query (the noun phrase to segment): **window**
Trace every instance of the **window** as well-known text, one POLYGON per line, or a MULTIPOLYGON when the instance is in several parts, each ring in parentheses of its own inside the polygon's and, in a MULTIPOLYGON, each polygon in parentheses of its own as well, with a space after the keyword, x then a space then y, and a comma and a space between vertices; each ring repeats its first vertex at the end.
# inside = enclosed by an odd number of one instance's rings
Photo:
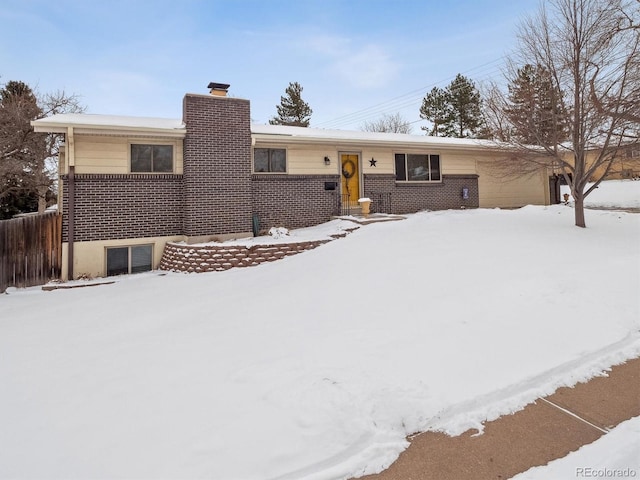
POLYGON ((286 149, 256 148, 254 150, 254 172, 259 173, 267 172, 274 173, 282 173, 286 172, 286 149))
POLYGON ((152 270, 152 245, 142 245, 138 246, 133 246, 106 248, 107 264, 107 276, 110 276, 148 271, 152 270))
POLYGON ((410 181, 437 182, 441 181, 440 166, 440 160, 439 155, 419 154, 411 154, 397 153, 395 155, 396 181, 410 181))
POLYGON ((144 173, 173 173, 173 145, 155 145, 131 144, 131 172, 144 173))

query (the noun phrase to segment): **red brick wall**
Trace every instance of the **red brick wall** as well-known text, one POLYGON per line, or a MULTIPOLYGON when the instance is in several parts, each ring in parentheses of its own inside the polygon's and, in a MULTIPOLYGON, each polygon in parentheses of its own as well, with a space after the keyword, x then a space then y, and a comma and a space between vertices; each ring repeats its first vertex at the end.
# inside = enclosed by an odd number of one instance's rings
POLYGON ((261 229, 267 229, 273 226, 283 226, 289 228, 297 228, 319 224, 327 221, 338 211, 339 191, 339 183, 340 179, 338 175, 291 175, 253 174, 252 179, 252 198, 253 212, 258 215, 260 221, 261 229), (335 191, 325 190, 325 182, 333 182, 338 184, 335 191))
POLYGON ((249 101, 235 98, 187 94, 184 99, 184 111, 183 115, 187 131, 184 144, 184 234, 189 236, 212 235, 228 233, 250 232, 252 228, 251 195, 251 142, 249 101))
MULTIPOLYGON (((80 241, 177 235, 208 236, 252 231, 252 217, 257 214, 262 229, 277 226, 296 228, 323 223, 339 211, 339 190, 325 190, 325 182, 340 182, 340 175, 263 175, 251 173, 250 101, 227 97, 187 94, 184 99, 184 118, 187 132, 184 141, 184 175, 151 175, 147 174, 123 175, 76 175, 75 240, 80 241)), ((444 175, 442 183, 426 184, 397 184, 393 174, 364 174, 364 195, 373 197, 377 193, 390 193, 391 205, 390 213, 408 213, 426 209, 442 209, 478 206, 478 177, 474 175, 444 175), (469 200, 462 199, 462 188, 469 188, 469 200)), ((67 240, 68 218, 64 215, 63 236, 67 240)), ((68 212, 67 188, 63 200, 64 213, 68 212)))
MULTIPOLYGON (((163 174, 75 174, 75 208, 74 241, 88 241, 178 235, 182 234, 182 175, 163 174)), ((68 188, 64 187, 63 192, 63 241, 68 241, 68 188)), ((61 180, 66 182, 68 177, 62 175, 61 180)))
POLYGON ((478 175, 443 175, 443 182, 430 184, 418 183, 396 183, 394 174, 364 174, 365 196, 372 196, 376 193, 391 193, 391 212, 396 214, 411 213, 426 209, 433 210, 468 208, 477 208, 479 204, 478 175), (469 188, 469 198, 464 200, 462 194, 462 188, 469 188))

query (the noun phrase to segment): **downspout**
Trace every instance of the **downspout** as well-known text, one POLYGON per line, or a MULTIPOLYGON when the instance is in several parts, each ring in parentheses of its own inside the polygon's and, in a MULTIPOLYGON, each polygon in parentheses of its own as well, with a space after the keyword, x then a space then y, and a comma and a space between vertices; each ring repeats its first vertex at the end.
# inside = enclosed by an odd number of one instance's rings
POLYGON ((68 259, 67 276, 68 280, 73 280, 74 276, 73 268, 74 260, 74 220, 75 186, 75 180, 74 176, 75 172, 75 149, 73 127, 68 127, 67 136, 68 184, 68 209, 67 213, 68 219, 68 242, 67 261, 68 259))

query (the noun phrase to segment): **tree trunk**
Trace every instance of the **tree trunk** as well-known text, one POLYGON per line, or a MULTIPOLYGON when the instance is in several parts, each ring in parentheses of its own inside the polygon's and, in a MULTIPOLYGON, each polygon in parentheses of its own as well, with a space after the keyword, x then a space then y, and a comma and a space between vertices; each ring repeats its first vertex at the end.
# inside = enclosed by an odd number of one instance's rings
POLYGON ((42 215, 45 211, 47 207, 47 203, 46 196, 48 189, 49 188, 41 185, 37 187, 38 201, 38 213, 42 215))
POLYGON ((574 205, 575 225, 579 227, 585 228, 586 226, 585 222, 584 205, 584 197, 582 193, 578 194, 580 195, 573 194, 574 198, 574 205))

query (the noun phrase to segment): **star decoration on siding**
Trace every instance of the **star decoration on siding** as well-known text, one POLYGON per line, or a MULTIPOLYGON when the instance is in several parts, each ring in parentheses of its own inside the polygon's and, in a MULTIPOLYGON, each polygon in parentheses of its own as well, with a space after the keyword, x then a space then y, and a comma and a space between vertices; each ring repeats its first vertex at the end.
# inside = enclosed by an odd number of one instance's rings
POLYGON ((372 167, 376 167, 377 162, 373 157, 370 161, 370 166, 372 167))

